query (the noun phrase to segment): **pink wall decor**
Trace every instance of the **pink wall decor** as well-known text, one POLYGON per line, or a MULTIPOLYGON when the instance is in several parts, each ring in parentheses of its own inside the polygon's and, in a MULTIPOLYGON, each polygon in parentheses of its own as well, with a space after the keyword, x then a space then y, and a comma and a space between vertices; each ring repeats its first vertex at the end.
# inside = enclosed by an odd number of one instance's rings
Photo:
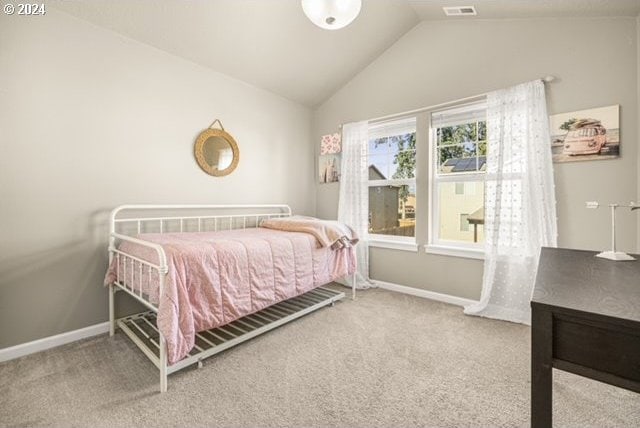
POLYGON ((320 155, 332 154, 341 153, 341 136, 338 132, 333 134, 328 134, 321 137, 321 146, 320 155))

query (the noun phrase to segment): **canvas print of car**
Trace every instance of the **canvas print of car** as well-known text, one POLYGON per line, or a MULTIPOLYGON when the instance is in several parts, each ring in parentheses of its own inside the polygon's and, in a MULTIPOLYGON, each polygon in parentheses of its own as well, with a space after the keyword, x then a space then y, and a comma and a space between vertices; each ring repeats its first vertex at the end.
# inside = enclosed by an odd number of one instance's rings
POLYGON ((554 115, 550 116, 550 128, 552 139, 551 143, 554 162, 566 162, 590 160, 612 159, 619 157, 620 148, 619 127, 619 105, 611 106, 554 115))
POLYGON ((573 155, 599 154, 601 150, 607 141, 606 130, 601 124, 600 120, 590 119, 582 119, 573 123, 563 141, 563 153, 573 155))

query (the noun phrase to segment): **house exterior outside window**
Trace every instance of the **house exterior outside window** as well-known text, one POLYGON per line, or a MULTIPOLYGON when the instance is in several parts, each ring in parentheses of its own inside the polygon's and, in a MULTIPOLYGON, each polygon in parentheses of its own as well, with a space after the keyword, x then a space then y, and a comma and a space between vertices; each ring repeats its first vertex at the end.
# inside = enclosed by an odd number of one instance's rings
POLYGON ((444 248, 453 251, 459 250, 480 253, 484 240, 484 192, 486 161, 486 107, 484 103, 473 103, 468 105, 458 106, 430 113, 430 194, 428 242, 426 249, 444 248))
POLYGON ((370 128, 368 149, 366 154, 367 158, 369 182, 369 233, 371 241, 396 242, 406 242, 415 243, 416 205, 416 118, 412 117, 373 125, 370 128))

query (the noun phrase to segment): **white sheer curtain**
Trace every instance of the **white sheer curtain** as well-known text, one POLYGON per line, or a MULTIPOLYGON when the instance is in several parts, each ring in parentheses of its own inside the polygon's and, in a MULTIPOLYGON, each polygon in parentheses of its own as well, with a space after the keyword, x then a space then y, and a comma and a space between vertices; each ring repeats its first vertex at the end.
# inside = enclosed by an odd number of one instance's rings
POLYGON ((369 279, 368 246, 367 238, 368 230, 368 167, 367 163, 368 125, 367 121, 342 125, 342 157, 340 187, 338 211, 338 220, 352 227, 359 236, 360 240, 356 247, 357 254, 358 272, 356 276, 356 288, 367 288, 372 285, 369 279))
POLYGON ((530 324, 530 300, 538 263, 540 247, 545 246, 557 247, 557 232, 554 183, 544 84, 540 81, 534 81, 491 93, 487 97, 487 148, 485 206, 485 256, 483 286, 479 303, 465 307, 465 313, 475 315, 521 323, 530 324))

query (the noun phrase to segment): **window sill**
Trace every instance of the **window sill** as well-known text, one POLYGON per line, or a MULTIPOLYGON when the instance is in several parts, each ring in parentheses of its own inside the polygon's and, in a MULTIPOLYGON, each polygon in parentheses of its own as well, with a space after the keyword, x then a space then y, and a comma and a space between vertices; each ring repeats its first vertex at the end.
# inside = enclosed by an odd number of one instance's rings
POLYGON ((438 245, 424 245, 425 252, 429 254, 433 254, 457 257, 475 259, 484 260, 484 251, 481 249, 463 248, 450 246, 438 245))
POLYGON ((382 248, 399 250, 404 251, 418 252, 418 245, 414 242, 407 242, 387 240, 372 239, 368 241, 369 247, 375 247, 382 248))

